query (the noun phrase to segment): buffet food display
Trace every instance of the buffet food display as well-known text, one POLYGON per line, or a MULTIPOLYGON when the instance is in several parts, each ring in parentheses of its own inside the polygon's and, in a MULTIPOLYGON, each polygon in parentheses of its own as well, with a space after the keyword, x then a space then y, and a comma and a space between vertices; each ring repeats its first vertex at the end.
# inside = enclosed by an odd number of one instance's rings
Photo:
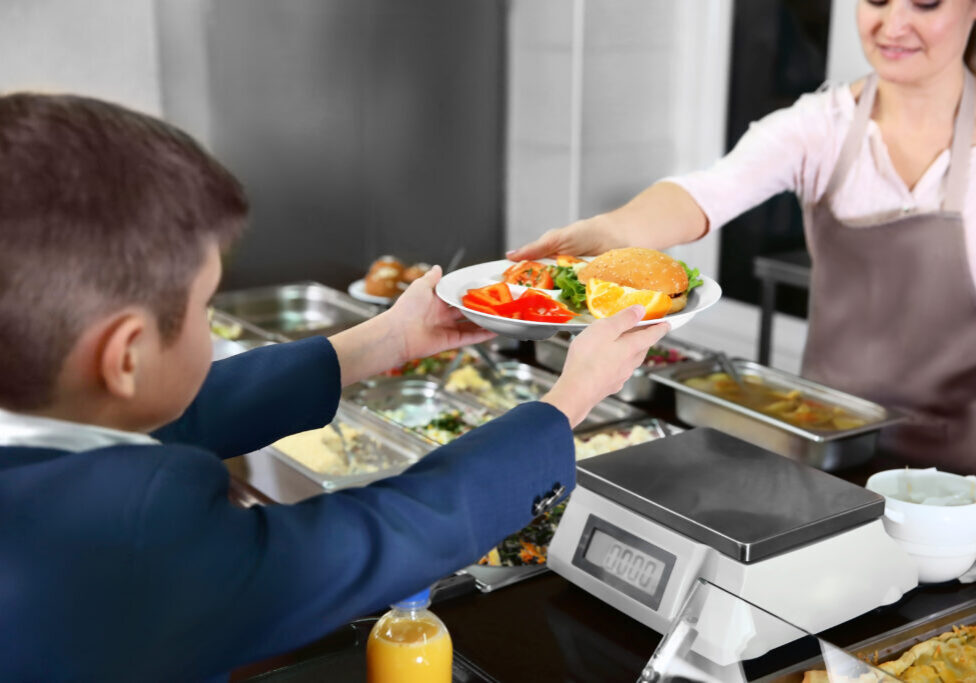
POLYGON ((349 389, 346 393, 350 401, 358 404, 390 423, 409 430, 433 444, 445 444, 497 415, 461 396, 445 392, 440 384, 434 380, 403 377, 390 377, 349 389))
POLYGON ((392 426, 362 410, 359 406, 342 401, 332 423, 324 427, 289 436, 279 440, 265 449, 270 455, 302 473, 328 491, 363 485, 401 472, 429 452, 430 444, 401 429, 392 426))
POLYGON ((414 263, 408 266, 400 259, 391 255, 384 255, 373 261, 363 279, 363 287, 366 294, 379 298, 393 299, 400 295, 410 283, 421 277, 432 267, 425 263, 414 263))
MULTIPOLYGON (((650 375, 659 370, 678 364, 702 360, 714 355, 711 351, 688 342, 668 337, 650 348, 642 365, 636 369, 615 397, 628 402, 656 400, 663 391, 671 392, 668 387, 652 381, 650 375)), ((535 359, 541 365, 556 372, 561 372, 573 337, 566 333, 559 333, 550 338, 535 342, 535 359)))
MULTIPOLYGON (((480 361, 454 371, 447 375, 444 386, 446 391, 466 397, 492 411, 501 413, 522 403, 539 399, 553 386, 559 376, 528 364, 511 361, 496 362, 492 368, 480 361)), ((601 425, 640 418, 644 413, 621 401, 610 398, 600 402, 580 424, 576 429, 585 430, 601 425)))
MULTIPOLYGON (((976 681, 976 626, 961 626, 919 643, 894 660, 875 664, 877 668, 903 681, 911 683, 944 683, 948 681, 976 681)), ((829 683, 831 679, 825 671, 807 671, 803 679, 803 683, 829 683)))
POLYGON ((897 412, 875 403, 798 376, 742 359, 730 359, 731 364, 743 381, 744 387, 738 387, 724 371, 716 357, 697 362, 677 364, 659 369, 650 375, 653 380, 675 389, 676 411, 680 420, 690 425, 712 427, 772 451, 818 468, 830 471, 861 464, 874 456, 880 429, 904 419, 897 412))
MULTIPOLYGON (((496 355, 490 364, 469 348, 414 360, 347 389, 332 425, 281 439, 263 450, 331 492, 398 474, 430 452, 525 401, 536 400, 550 388, 557 375, 527 364, 510 361, 496 355)), ((668 337, 651 350, 618 397, 631 401, 645 401, 663 386, 675 392, 677 415, 686 424, 711 427, 825 470, 861 463, 873 455, 878 430, 900 418, 884 407, 749 361, 732 360, 746 384, 742 386, 723 373, 709 350, 668 337)), ((225 293, 216 297, 211 327, 214 338, 235 345, 236 351, 317 334, 329 334, 364 320, 380 310, 315 282, 225 293)), ((976 680, 976 600, 967 612, 881 637, 857 650, 858 657, 905 681, 976 680)), ((609 399, 600 404, 573 435, 577 461, 670 436, 682 429, 659 421, 620 400, 609 399)), ((479 562, 481 571, 507 576, 495 588, 546 570, 549 548, 567 505, 566 500, 490 550, 479 562)), ((562 333, 535 344, 536 362, 560 372, 571 338, 562 333)), ((579 270, 570 263, 546 270, 555 288, 574 286, 567 274, 579 270)), ((825 679, 815 662, 781 680, 818 682, 825 679)), ((512 278, 545 277, 530 265, 522 264, 510 273, 512 278)), ((411 272, 401 263, 397 278, 401 284, 423 270, 411 272)), ((380 269, 397 266, 386 262, 373 275, 388 274, 380 269)))
POLYGON ((773 417, 795 426, 828 431, 839 431, 860 428, 880 418, 876 416, 854 415, 842 406, 812 399, 797 388, 779 388, 768 385, 759 376, 746 376, 740 384, 724 371, 699 377, 693 377, 684 381, 685 385, 725 399, 737 404, 773 417))
POLYGON ((358 301, 346 294, 316 282, 300 282, 219 293, 213 298, 213 309, 272 335, 276 341, 290 341, 314 335, 330 335, 364 321, 376 314, 380 310, 369 304, 358 301))

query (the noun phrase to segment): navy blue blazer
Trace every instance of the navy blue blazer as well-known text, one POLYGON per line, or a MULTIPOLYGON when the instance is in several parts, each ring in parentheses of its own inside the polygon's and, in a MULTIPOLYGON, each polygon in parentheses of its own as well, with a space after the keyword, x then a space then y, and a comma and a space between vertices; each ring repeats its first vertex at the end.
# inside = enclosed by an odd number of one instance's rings
POLYGON ((297 504, 239 509, 228 502, 228 474, 220 459, 253 451, 287 434, 321 426, 333 418, 340 394, 338 360, 326 338, 260 348, 214 364, 197 398, 180 419, 155 433, 164 445, 121 445, 76 453, 29 447, 0 447, 0 680, 182 681, 213 677, 244 663, 298 647, 363 614, 372 613, 475 560, 506 535, 530 522, 533 503, 560 484, 569 489, 575 484, 574 448, 568 422, 562 413, 546 403, 528 403, 434 451, 403 474, 363 488, 317 496, 297 504))

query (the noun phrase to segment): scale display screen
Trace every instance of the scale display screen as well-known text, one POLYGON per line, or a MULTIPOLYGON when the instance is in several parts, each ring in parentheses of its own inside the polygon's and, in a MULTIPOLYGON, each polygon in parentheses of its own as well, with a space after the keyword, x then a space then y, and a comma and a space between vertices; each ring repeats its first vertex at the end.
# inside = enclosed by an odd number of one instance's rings
POLYGON ((588 518, 574 555, 573 564, 600 580, 655 610, 659 608, 662 596, 675 562, 674 555, 592 514, 588 518))

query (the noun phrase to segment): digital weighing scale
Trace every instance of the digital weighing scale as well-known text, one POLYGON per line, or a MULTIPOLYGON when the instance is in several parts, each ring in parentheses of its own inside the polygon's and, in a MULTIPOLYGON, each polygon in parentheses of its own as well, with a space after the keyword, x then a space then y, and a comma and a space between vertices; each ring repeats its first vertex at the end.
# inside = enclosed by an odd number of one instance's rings
MULTIPOLYGON (((914 561, 883 531, 884 498, 863 488, 712 429, 701 428, 585 460, 577 465, 577 483, 549 548, 548 565, 555 572, 659 633, 666 634, 699 577, 809 632, 816 633, 898 599, 918 584, 914 561)), ((738 611, 718 604, 706 615, 712 629, 723 633, 753 629, 741 647, 715 657, 750 659, 795 638, 795 630, 755 634, 755 624, 744 624, 738 611)))

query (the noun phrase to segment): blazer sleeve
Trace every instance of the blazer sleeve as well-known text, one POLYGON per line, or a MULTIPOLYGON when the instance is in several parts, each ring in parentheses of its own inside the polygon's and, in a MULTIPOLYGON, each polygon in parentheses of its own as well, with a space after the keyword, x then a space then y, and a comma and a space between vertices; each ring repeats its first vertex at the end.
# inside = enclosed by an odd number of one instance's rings
POLYGON ((313 337, 304 340, 259 348, 213 363, 198 395, 180 418, 151 434, 164 443, 178 443, 202 447, 226 458, 254 451, 290 434, 320 427, 330 422, 335 414, 341 393, 340 369, 337 356, 330 342, 324 337, 313 337))
POLYGON ((146 491, 136 541, 139 550, 130 587, 145 656, 134 653, 129 660, 154 667, 151 677, 179 680, 213 674, 299 646, 329 632, 353 618, 375 612, 478 559, 499 540, 531 521, 533 502, 562 485, 569 491, 575 484, 575 457, 571 430, 564 415, 548 404, 535 402, 521 406, 429 454, 403 474, 365 487, 320 495, 298 504, 240 509, 226 501, 227 475, 217 459, 192 449, 170 448, 146 491), (159 670, 160 658, 150 656, 149 650, 180 653, 159 670))

